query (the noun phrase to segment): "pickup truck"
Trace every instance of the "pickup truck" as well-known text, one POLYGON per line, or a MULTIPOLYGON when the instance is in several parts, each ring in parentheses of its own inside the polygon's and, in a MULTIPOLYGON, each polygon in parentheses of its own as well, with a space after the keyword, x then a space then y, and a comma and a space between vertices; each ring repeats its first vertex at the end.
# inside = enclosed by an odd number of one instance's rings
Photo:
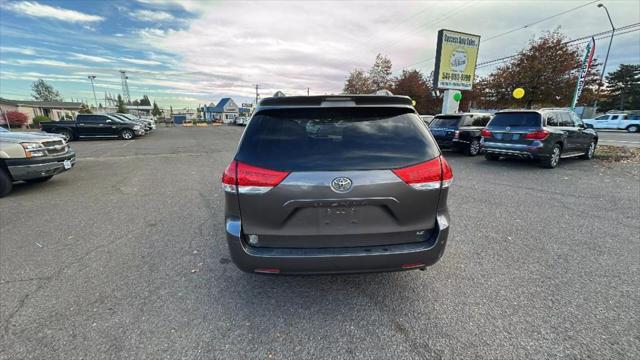
POLYGON ((73 168, 76 161, 75 153, 60 136, 38 133, 24 133, 10 132, 0 127, 0 198, 6 195, 12 190, 13 182, 20 181, 31 183, 43 182, 49 180, 55 175, 73 168))
POLYGON ((616 114, 607 114, 591 119, 583 119, 583 123, 589 128, 602 129, 613 129, 626 130, 629 132, 640 132, 640 116, 630 114, 618 113, 616 114))
POLYGON ((137 136, 141 136, 145 134, 145 130, 138 124, 132 122, 128 122, 106 114, 78 114, 75 121, 61 121, 41 122, 39 125, 42 131, 61 135, 67 142, 76 139, 83 137, 118 137, 125 140, 130 140, 137 136))

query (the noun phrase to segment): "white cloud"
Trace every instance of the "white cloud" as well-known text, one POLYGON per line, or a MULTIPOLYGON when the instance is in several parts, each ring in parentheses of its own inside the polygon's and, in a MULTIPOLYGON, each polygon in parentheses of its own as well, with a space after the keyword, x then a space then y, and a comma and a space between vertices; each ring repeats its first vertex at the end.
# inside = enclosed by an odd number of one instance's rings
POLYGON ((76 53, 72 53, 73 57, 80 60, 85 60, 98 63, 105 63, 112 62, 112 60, 111 59, 97 56, 81 54, 76 53))
POLYGON ((19 65, 38 65, 54 67, 83 67, 82 65, 64 62, 53 60, 40 59, 30 60, 25 60, 19 59, 14 62, 19 65))
POLYGON ((104 20, 104 18, 100 16, 83 13, 75 10, 71 10, 42 4, 34 1, 21 1, 17 2, 10 2, 3 5, 6 9, 19 13, 31 16, 51 18, 63 21, 76 23, 74 22, 96 22, 104 20))
POLYGON ((0 47, 0 54, 3 53, 15 53, 25 55, 35 55, 36 53, 34 49, 28 48, 5 47, 0 47))
POLYGON ((176 19, 170 13, 163 11, 142 10, 138 10, 131 13, 130 14, 132 17, 142 21, 153 22, 157 22, 173 20, 176 19))
POLYGON ((120 58, 119 60, 130 63, 134 64, 143 65, 161 65, 162 63, 158 61, 152 60, 135 59, 131 58, 120 58))

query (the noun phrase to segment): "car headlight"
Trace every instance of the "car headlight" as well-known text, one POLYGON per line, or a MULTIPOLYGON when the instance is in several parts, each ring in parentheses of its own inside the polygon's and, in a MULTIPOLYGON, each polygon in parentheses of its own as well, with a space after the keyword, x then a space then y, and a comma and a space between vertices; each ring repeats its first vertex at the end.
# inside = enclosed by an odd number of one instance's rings
POLYGON ((25 156, 28 158, 35 157, 46 156, 46 153, 43 145, 39 143, 30 143, 26 142, 21 144, 25 152, 25 156))
POLYGON ((135 130, 139 130, 142 128, 138 125, 136 125, 132 128, 135 130))

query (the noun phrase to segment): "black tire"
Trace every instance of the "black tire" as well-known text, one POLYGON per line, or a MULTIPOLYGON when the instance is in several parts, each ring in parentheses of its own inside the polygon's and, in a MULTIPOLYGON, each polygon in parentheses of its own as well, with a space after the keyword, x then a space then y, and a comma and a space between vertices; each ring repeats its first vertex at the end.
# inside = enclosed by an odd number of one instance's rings
POLYGON ((497 161, 501 158, 500 157, 499 155, 491 154, 485 154, 485 159, 491 161, 497 161))
POLYGON ((596 140, 592 140, 589 146, 585 152, 586 153, 581 156, 581 159, 587 160, 591 160, 593 157, 597 144, 596 140))
POLYGON ((123 129, 120 134, 120 138, 124 140, 132 140, 135 136, 134 132, 132 130, 128 129, 123 129))
POLYGON ((466 147, 465 152, 466 156, 475 156, 479 154, 480 152, 480 141, 477 139, 473 139, 470 144, 466 147))
POLYGON ((73 140, 73 134, 71 131, 63 129, 64 130, 61 130, 57 131, 58 134, 63 136, 65 142, 69 142, 73 140))
POLYGON ((560 144, 555 144, 552 149, 551 153, 549 157, 542 160, 541 159, 540 165, 544 168, 552 169, 557 167, 559 163, 561 154, 561 150, 562 148, 560 144))
POLYGON ((45 182, 53 178, 53 175, 49 175, 51 176, 46 176, 32 179, 24 180, 27 183, 40 183, 45 182))
POLYGON ((631 125, 627 127, 626 130, 631 133, 635 132, 639 132, 640 130, 640 126, 636 125, 631 125))
POLYGON ((9 176, 4 169, 0 168, 0 198, 3 197, 11 192, 13 184, 12 185, 12 180, 9 176))

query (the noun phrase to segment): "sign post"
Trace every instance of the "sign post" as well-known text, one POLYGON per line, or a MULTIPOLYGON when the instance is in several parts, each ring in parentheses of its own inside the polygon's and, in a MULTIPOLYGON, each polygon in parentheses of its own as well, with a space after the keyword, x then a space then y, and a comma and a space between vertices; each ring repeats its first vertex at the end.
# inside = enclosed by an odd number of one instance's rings
POLYGON ((442 113, 448 114, 457 112, 459 107, 459 102, 454 99, 455 94, 459 92, 453 90, 471 90, 473 85, 480 41, 480 36, 444 29, 440 29, 438 35, 434 74, 434 88, 445 90, 443 101, 442 113))

